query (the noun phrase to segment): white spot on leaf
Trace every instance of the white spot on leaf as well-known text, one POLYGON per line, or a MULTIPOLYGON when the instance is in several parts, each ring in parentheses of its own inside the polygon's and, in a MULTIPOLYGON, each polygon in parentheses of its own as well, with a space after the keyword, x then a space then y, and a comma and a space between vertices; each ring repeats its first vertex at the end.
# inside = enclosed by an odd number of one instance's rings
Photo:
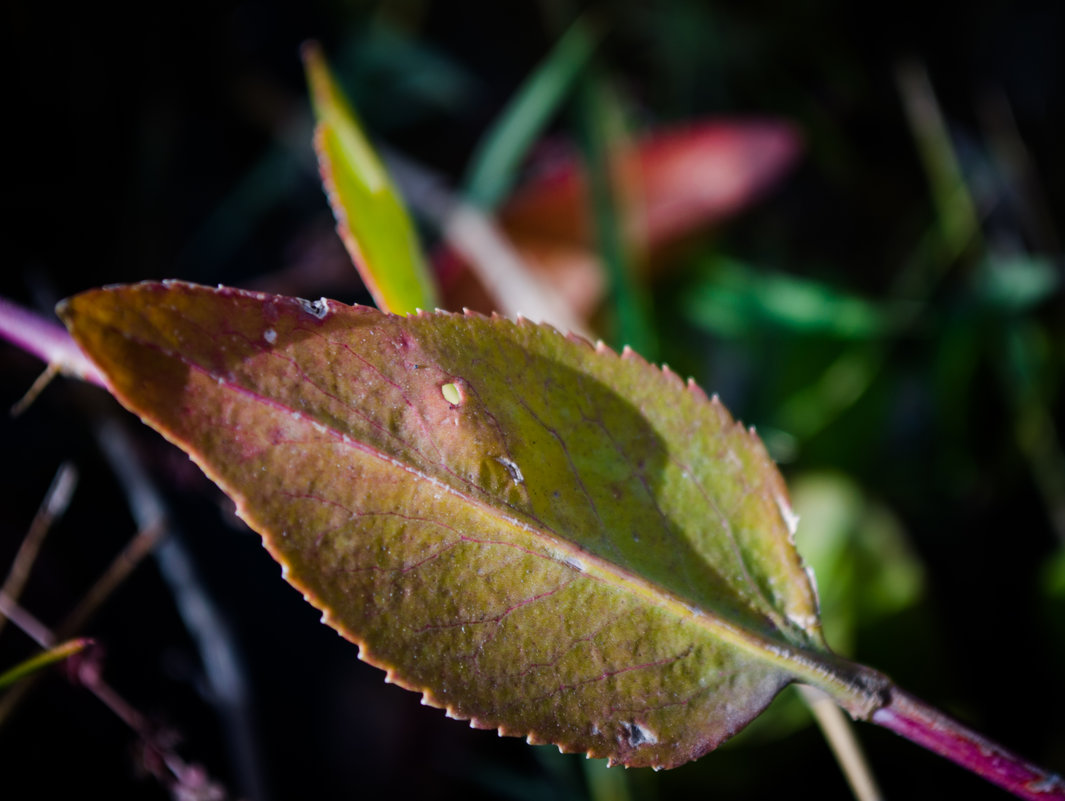
POLYGON ((622 721, 620 724, 621 731, 617 739, 620 744, 626 745, 631 748, 637 748, 644 745, 652 745, 657 744, 658 740, 657 735, 651 730, 637 722, 633 721, 622 721))
POLYGON ((807 614, 803 615, 789 614, 788 619, 795 625, 801 629, 809 631, 815 628, 818 624, 818 617, 815 615, 807 614))
POLYGON ((328 300, 323 297, 315 301, 310 301, 299 297, 298 301, 303 311, 312 316, 320 320, 325 318, 328 313, 328 300))
POLYGON ((776 494, 774 498, 781 516, 790 534, 793 538, 798 528, 799 517, 792 509, 787 499, 782 494, 776 494))
POLYGON ((562 561, 567 565, 581 572, 585 572, 585 563, 573 555, 565 555, 562 561))
POLYGON ((453 406, 460 405, 464 400, 464 395, 460 384, 456 382, 450 382, 441 385, 441 394, 446 401, 453 406))
POLYGON ((503 456, 498 456, 494 458, 499 463, 504 466, 514 483, 519 484, 524 482, 523 474, 518 465, 512 460, 503 456))
POLYGON ((267 328, 263 334, 263 338, 266 342, 270 344, 274 344, 277 338, 277 334, 275 330, 271 328, 267 328))

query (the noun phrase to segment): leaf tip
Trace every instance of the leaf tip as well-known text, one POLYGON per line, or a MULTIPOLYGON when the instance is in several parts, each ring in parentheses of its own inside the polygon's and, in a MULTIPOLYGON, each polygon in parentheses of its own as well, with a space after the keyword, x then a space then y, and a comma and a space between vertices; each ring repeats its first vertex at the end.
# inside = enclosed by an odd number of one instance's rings
POLYGON ((321 58, 321 47, 319 42, 314 39, 307 39, 300 43, 299 48, 301 59, 305 62, 310 61, 316 58, 321 58))

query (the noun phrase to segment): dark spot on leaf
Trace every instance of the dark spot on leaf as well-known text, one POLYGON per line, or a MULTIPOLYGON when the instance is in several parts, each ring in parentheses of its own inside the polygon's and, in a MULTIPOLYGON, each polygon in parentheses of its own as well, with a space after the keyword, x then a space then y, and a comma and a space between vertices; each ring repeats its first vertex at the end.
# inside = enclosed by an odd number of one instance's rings
POLYGON ((637 748, 643 745, 652 745, 658 742, 657 736, 651 731, 635 721, 621 721, 620 726, 621 731, 618 737, 618 742, 631 748, 637 748))
POLYGON ((319 320, 324 319, 328 313, 328 300, 324 297, 315 301, 311 301, 301 298, 297 299, 303 311, 319 320))

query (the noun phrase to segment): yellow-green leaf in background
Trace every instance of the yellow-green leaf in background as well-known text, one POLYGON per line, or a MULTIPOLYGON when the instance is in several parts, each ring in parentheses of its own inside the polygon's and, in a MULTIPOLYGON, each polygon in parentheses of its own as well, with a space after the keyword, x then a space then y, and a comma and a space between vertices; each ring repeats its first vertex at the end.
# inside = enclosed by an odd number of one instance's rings
POLYGON ((318 45, 309 42, 302 50, 317 122, 314 142, 323 183, 337 223, 337 229, 366 286, 380 309, 398 314, 409 314, 418 309, 432 310, 438 306, 436 286, 424 260, 415 229, 399 195, 362 130, 355 114, 332 75, 318 45))

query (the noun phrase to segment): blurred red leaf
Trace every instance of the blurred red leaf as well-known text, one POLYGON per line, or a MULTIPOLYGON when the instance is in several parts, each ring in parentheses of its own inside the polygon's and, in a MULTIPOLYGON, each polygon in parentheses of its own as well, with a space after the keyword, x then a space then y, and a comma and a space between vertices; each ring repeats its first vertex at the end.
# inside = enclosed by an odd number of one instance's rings
MULTIPOLYGON (((703 123, 682 129, 658 132, 618 154, 614 161, 627 215, 624 226, 631 246, 645 265, 660 265, 667 247, 696 232, 721 223, 756 201, 786 173, 801 151, 801 137, 791 124, 776 120, 743 121, 734 120, 703 123)), ((587 319, 598 306, 605 288, 605 278, 594 249, 592 224, 586 198, 586 174, 576 154, 556 160, 525 183, 498 213, 501 225, 531 268, 563 295, 582 318, 587 319)), ((447 249, 435 254, 448 308, 491 310, 492 302, 458 256, 447 249)))

